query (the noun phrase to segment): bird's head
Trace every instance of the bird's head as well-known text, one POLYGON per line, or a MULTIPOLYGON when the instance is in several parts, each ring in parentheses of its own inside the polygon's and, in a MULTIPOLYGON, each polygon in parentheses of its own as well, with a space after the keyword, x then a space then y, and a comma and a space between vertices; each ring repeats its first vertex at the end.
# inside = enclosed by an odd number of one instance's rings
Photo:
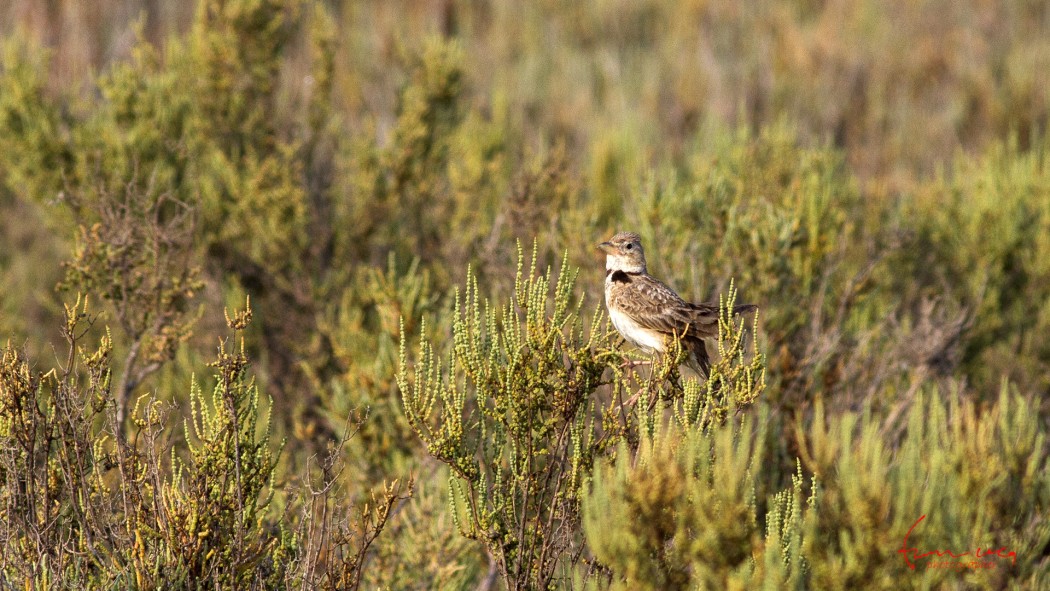
POLYGON ((646 262, 639 234, 631 232, 619 232, 609 240, 598 245, 599 249, 606 253, 606 269, 612 271, 621 271, 633 273, 644 273, 646 269, 646 262))

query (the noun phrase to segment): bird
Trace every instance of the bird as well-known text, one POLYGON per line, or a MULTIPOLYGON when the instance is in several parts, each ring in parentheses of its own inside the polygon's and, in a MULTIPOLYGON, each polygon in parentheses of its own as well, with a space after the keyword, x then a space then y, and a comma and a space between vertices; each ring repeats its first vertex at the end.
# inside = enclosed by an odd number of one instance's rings
MULTIPOLYGON (((704 340, 718 337, 719 303, 692 303, 683 299, 672 289, 649 274, 640 236, 633 232, 618 232, 612 238, 597 245, 606 255, 605 300, 610 320, 616 329, 627 341, 648 353, 665 353, 670 338, 680 339, 682 347, 689 353, 685 363, 704 379, 709 375, 710 361, 704 340)), ((754 304, 741 304, 733 306, 733 315, 742 314, 758 309, 754 304)))

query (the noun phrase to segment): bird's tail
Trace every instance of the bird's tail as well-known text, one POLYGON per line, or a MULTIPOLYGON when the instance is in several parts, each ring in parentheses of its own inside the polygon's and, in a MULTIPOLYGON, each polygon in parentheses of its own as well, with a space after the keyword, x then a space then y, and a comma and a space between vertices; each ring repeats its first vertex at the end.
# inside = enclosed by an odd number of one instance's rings
POLYGON ((702 381, 706 380, 709 374, 710 368, 710 358, 707 352, 703 339, 692 337, 687 337, 682 341, 689 354, 684 364, 697 373, 702 381))
POLYGON ((754 311, 758 309, 757 305, 751 304, 742 304, 738 305, 735 305, 733 309, 733 314, 736 315, 748 313, 754 311))

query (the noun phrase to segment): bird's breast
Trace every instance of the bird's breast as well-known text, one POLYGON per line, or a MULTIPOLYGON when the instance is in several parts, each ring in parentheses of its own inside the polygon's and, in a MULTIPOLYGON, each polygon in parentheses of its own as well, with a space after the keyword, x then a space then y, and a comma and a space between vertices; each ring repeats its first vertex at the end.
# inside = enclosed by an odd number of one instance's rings
POLYGON ((629 342, 648 351, 663 351, 665 342, 662 334, 642 326, 630 316, 614 306, 607 305, 611 322, 619 333, 629 342))

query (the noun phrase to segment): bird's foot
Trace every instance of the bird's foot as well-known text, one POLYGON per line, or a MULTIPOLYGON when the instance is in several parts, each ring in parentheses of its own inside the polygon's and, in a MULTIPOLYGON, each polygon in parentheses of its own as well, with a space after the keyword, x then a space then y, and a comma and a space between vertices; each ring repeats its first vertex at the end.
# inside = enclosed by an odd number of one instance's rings
POLYGON ((621 365, 621 369, 632 369, 636 367, 643 366, 648 366, 652 365, 652 360, 638 360, 626 359, 621 365))
POLYGON ((632 407, 636 404, 640 397, 642 391, 638 391, 633 395, 622 405, 625 407, 632 407))

